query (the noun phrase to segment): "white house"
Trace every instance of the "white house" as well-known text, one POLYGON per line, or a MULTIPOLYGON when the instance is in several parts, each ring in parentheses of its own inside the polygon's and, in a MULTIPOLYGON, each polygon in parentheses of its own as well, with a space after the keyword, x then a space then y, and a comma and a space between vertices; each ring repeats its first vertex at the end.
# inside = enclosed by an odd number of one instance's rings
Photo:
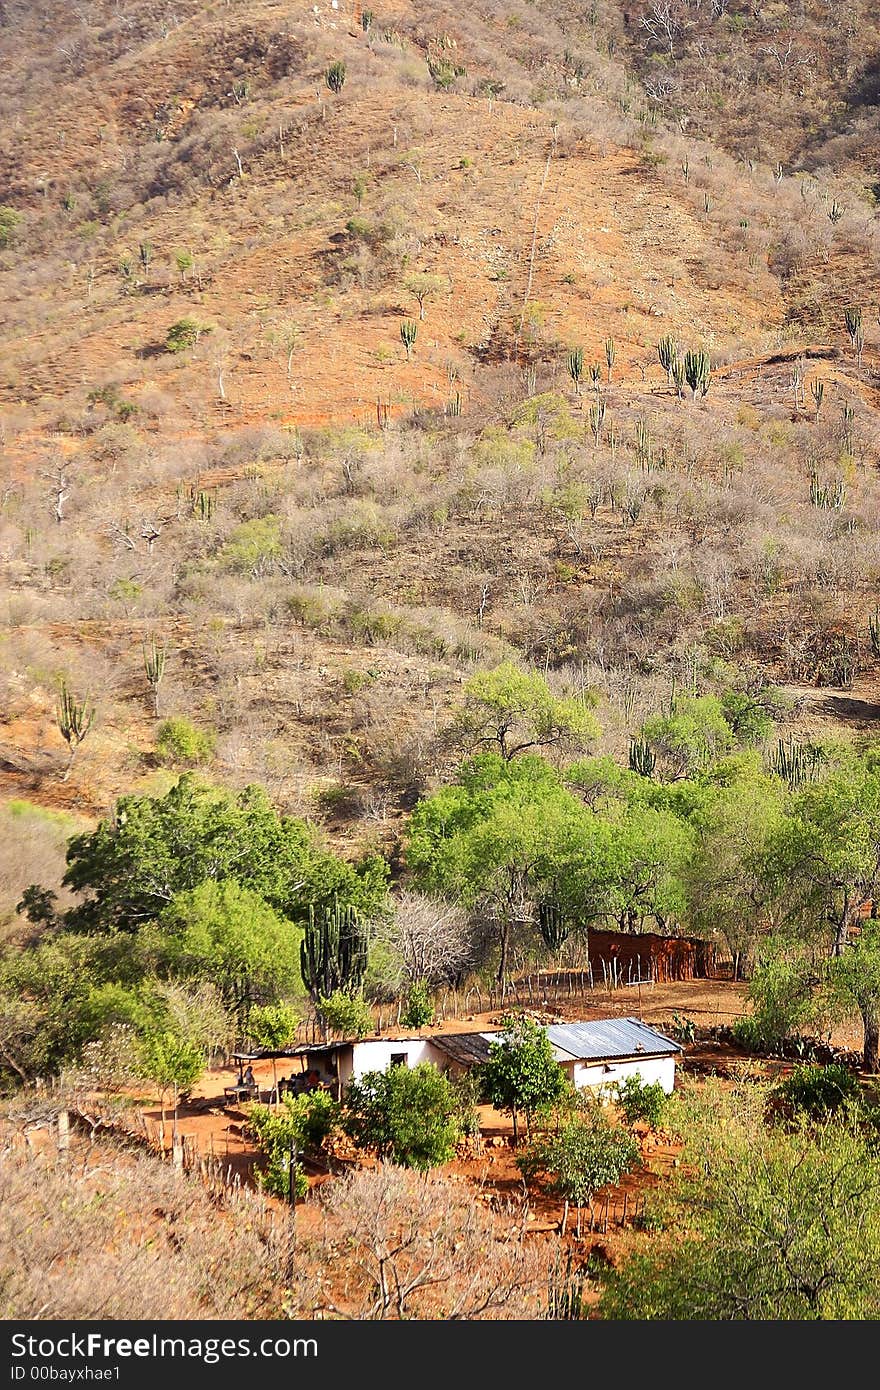
MULTIPOLYGON (((646 1083, 660 1082, 667 1093, 673 1090, 677 1055, 682 1049, 680 1045, 634 1017, 550 1025, 546 1029, 557 1060, 577 1088, 601 1088, 636 1074, 646 1083)), ((341 1093, 350 1080, 397 1065, 412 1067, 426 1061, 455 1076, 488 1059, 490 1044, 503 1036, 500 1030, 466 1033, 439 1032, 430 1036, 381 1037, 298 1046, 285 1055, 299 1057, 302 1068, 317 1072, 321 1082, 333 1084, 341 1093)))
POLYGON ((680 1045, 636 1018, 626 1017, 549 1026, 546 1030, 559 1062, 577 1088, 599 1088, 621 1082, 634 1075, 647 1084, 659 1082, 666 1093, 671 1093, 674 1086, 676 1057, 683 1050, 680 1045))

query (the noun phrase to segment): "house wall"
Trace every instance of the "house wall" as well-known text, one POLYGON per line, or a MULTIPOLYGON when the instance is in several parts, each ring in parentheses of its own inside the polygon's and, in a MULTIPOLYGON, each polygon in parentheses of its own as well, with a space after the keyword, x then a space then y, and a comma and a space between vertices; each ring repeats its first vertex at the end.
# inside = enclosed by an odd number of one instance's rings
POLYGON ((407 1053, 406 1065, 411 1068, 424 1061, 431 1062, 443 1071, 449 1060, 429 1039, 416 1038, 402 1040, 372 1039, 358 1042, 341 1052, 339 1057, 340 1077, 343 1088, 352 1078, 356 1079, 371 1071, 385 1071, 391 1064, 392 1054, 407 1053))
POLYGON ((644 1084, 653 1084, 659 1081, 667 1095, 673 1091, 675 1072, 675 1055, 654 1058, 642 1058, 604 1063, 600 1062, 590 1063, 576 1062, 566 1065, 565 1069, 578 1089, 599 1087, 625 1081, 628 1076, 637 1075, 644 1084))

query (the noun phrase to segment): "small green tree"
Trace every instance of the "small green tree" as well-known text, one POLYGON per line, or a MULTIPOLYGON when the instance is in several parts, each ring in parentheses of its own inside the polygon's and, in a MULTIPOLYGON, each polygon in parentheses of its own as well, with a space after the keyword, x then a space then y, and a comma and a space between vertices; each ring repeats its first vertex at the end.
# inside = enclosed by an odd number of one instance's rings
POLYGON ((191 318, 183 318, 171 325, 166 334, 165 347, 168 352, 177 353, 190 349, 196 346, 202 334, 210 332, 210 328, 191 318))
POLYGON ((217 736, 211 731, 197 728, 190 720, 182 716, 169 718, 162 722, 157 732, 157 750, 163 761, 172 766, 181 767, 194 767, 205 763, 212 757, 217 736))
POLYGON ((166 1106, 169 1091, 173 1097, 173 1123, 176 1136, 180 1093, 192 1085, 202 1072, 205 1064, 205 1052, 193 1042, 172 1031, 160 1031, 147 1036, 142 1045, 142 1063, 145 1076, 157 1085, 159 1092, 160 1114, 160 1145, 164 1150, 166 1106))
POLYGON ((369 1006, 363 995, 356 991, 337 989, 328 996, 319 996, 316 1007, 326 1028, 330 1029, 348 1038, 363 1038, 375 1030, 375 1023, 369 1006))
POLYGON ((827 986, 831 1004, 844 1014, 857 1008, 862 1020, 863 1030, 863 1064, 865 1071, 873 1074, 880 1070, 878 1047, 880 1040, 880 921, 871 920, 864 923, 859 932, 827 966, 827 986))
POLYGON ((553 695, 543 675, 521 672, 513 662, 507 661, 490 671, 479 672, 468 680, 464 687, 466 703, 458 721, 461 732, 466 735, 472 749, 484 744, 495 745, 506 762, 529 749, 554 745, 569 741, 580 742, 596 738, 601 730, 589 707, 596 702, 591 694, 580 698, 553 695))
POLYGON ((346 80, 346 66, 344 62, 337 60, 330 65, 325 72, 324 76, 326 85, 334 94, 338 94, 341 90, 346 80))
POLYGON ((495 1107, 512 1115, 514 1144, 519 1142, 518 1115, 525 1114, 529 1135, 534 1112, 562 1098, 570 1086, 567 1078, 554 1057, 552 1045, 544 1029, 527 1015, 506 1014, 502 1022, 503 1034, 490 1044, 488 1057, 481 1070, 486 1096, 495 1107))
POLYGON ((266 1159, 266 1167, 257 1174, 260 1185, 274 1196, 284 1199, 305 1196, 308 1190, 306 1174, 299 1161, 304 1155, 317 1153, 338 1119, 339 1106, 326 1092, 316 1091, 294 1097, 286 1096, 278 1109, 256 1104, 249 1110, 247 1124, 255 1136, 266 1159))
POLYGON ((564 1233, 569 1202, 574 1203, 577 1210, 577 1236, 582 1234, 582 1210, 585 1205, 591 1207, 595 1193, 601 1188, 618 1182, 622 1175, 640 1163, 640 1148, 634 1137, 625 1130, 608 1122, 597 1103, 593 1104, 564 1121, 556 1132, 541 1137, 516 1161, 528 1181, 542 1171, 549 1176, 552 1188, 565 1199, 566 1207, 562 1227, 564 1233))
MULTIPOLYGON (((248 1020, 248 1034, 259 1047, 274 1053, 288 1045, 295 1036, 299 1016, 296 1010, 289 1005, 282 1002, 272 1004, 256 1005, 251 1008, 248 1020)), ((273 1097, 278 1100, 276 1057, 271 1057, 273 1077, 273 1097)))
POLYGON ((406 1005, 401 1017, 402 1024, 407 1027, 420 1028, 430 1025, 434 1020, 434 1008, 427 983, 423 980, 419 980, 412 983, 408 992, 406 1005))
POLYGON ((411 1069, 404 1066, 392 1066, 386 1072, 375 1071, 351 1082, 346 1090, 343 1128, 359 1146, 372 1149, 382 1158, 403 1166, 426 1170, 451 1160, 460 1132, 460 1100, 449 1080, 430 1063, 424 1062, 411 1069))
POLYGON ((449 287, 449 281, 443 276, 426 272, 417 272, 405 277, 404 286, 416 300, 419 310, 419 321, 425 321, 425 303, 428 298, 441 292, 449 287))
POLYGON ((624 1082, 616 1083, 614 1090, 614 1100, 630 1125, 639 1121, 646 1121, 654 1130, 659 1126, 666 1108, 668 1098, 661 1082, 649 1083, 644 1082, 639 1075, 629 1075, 624 1082))

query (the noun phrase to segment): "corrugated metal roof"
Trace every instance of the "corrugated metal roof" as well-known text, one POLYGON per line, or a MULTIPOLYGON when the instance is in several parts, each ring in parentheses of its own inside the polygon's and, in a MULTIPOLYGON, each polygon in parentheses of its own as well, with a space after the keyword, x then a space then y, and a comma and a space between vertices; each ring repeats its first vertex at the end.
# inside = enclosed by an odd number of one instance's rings
POLYGON ((679 1044, 637 1019, 627 1017, 549 1026, 547 1032, 550 1042, 557 1048, 580 1060, 604 1060, 642 1055, 651 1056, 670 1054, 683 1050, 679 1044))
POLYGON ((445 1053, 453 1060, 463 1065, 471 1065, 480 1064, 488 1060, 490 1043, 500 1034, 465 1033, 463 1034, 438 1034, 430 1039, 433 1045, 445 1053))

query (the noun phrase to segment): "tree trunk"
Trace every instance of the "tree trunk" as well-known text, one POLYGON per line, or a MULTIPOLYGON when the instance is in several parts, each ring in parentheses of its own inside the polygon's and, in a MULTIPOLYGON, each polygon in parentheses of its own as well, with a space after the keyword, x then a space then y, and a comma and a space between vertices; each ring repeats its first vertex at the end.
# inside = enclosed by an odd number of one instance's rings
POLYGON ((516 1108, 513 1108, 512 1112, 513 1126, 513 1135, 514 1147, 518 1147, 518 1140, 519 1136, 518 1131, 518 1117, 516 1108))
POLYGON ((510 928, 509 922, 504 918, 500 926, 500 958, 497 978, 503 994, 504 984, 508 971, 510 928))
POLYGON ((864 1028, 863 1059, 864 1070, 871 1074, 876 1074, 880 1069, 880 1011, 875 1000, 861 1008, 864 1028))

